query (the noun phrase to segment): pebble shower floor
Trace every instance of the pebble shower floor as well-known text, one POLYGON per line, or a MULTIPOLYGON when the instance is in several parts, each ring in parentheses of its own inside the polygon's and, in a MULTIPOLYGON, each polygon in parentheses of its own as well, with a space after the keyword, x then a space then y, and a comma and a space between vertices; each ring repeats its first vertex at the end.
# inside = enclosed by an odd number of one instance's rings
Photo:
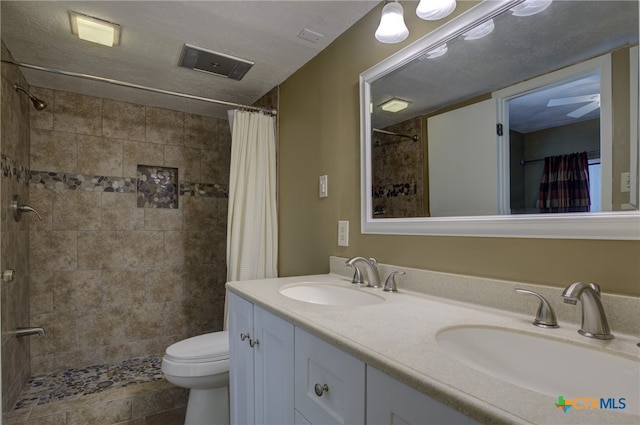
POLYGON ((51 402, 65 400, 99 392, 109 389, 124 387, 129 385, 164 380, 161 369, 162 355, 153 356, 129 359, 117 364, 100 365, 71 369, 60 372, 55 372, 30 378, 26 386, 15 405, 14 410, 36 405, 42 405, 51 402))

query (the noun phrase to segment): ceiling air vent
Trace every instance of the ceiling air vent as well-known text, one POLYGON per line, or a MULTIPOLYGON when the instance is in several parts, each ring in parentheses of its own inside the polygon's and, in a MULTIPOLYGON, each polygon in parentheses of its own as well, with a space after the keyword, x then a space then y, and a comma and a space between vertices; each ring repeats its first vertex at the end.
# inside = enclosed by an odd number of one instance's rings
POLYGON ((203 72, 236 80, 241 80, 254 64, 253 62, 221 53, 211 51, 187 44, 185 43, 179 63, 180 66, 203 72))

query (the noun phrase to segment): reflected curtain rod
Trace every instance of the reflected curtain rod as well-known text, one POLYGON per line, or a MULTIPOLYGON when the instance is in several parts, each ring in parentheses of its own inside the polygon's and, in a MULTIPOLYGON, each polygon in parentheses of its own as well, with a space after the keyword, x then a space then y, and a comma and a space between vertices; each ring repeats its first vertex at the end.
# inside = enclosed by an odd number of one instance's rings
POLYGON ((119 80, 111 79, 92 75, 54 69, 31 64, 2 59, 1 62, 15 65, 21 67, 62 75, 102 82, 124 87, 138 89, 151 92, 179 97, 206 102, 235 107, 243 109, 266 112, 267 114, 277 115, 277 110, 270 109, 253 106, 198 96, 156 88, 130 83, 119 80))
POLYGON ((372 131, 375 132, 390 135, 407 138, 411 139, 416 142, 419 138, 417 135, 410 136, 410 135, 401 134, 385 130, 378 129, 373 127, 372 131))
MULTIPOLYGON (((543 156, 542 158, 528 159, 525 160, 525 159, 519 161, 520 163, 520 165, 525 165, 528 163, 543 161, 546 159, 543 156)), ((597 154, 600 154, 600 150, 593 150, 591 151, 587 151, 587 155, 589 156, 597 154)))

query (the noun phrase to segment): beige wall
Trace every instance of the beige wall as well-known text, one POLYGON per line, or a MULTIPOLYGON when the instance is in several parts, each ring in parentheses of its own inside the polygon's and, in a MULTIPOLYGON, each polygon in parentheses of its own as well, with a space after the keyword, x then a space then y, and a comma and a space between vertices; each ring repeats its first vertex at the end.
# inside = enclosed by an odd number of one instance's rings
POLYGON ((168 345, 187 337, 222 329, 226 273, 225 259, 227 202, 230 149, 230 133, 227 121, 67 92, 32 87, 34 94, 50 104, 44 111, 31 113, 31 174, 30 193, 32 205, 42 214, 42 222, 31 220, 29 240, 31 307, 31 323, 45 326, 46 337, 31 339, 32 371, 34 375, 73 367, 116 362, 127 358, 162 353, 168 345), (180 188, 199 186, 192 196, 180 193, 178 208, 140 208, 137 203, 136 176, 138 164, 178 168, 180 188))
MULTIPOLYGON (((328 272, 328 255, 349 257, 355 255, 372 256, 385 263, 558 286, 581 280, 598 282, 606 292, 640 295, 640 241, 563 240, 360 235, 360 201, 359 108, 358 77, 360 73, 434 28, 432 23, 421 21, 412 13, 405 13, 411 36, 399 45, 389 46, 378 43, 373 36, 379 19, 380 5, 340 38, 281 85, 280 90, 279 195, 280 203, 280 262, 279 271, 282 276, 328 272), (350 220, 350 246, 346 248, 337 246, 337 220, 350 220), (317 197, 318 175, 328 174, 329 197, 321 199, 317 197)), ((471 6, 471 2, 462 2, 456 12, 471 6)))

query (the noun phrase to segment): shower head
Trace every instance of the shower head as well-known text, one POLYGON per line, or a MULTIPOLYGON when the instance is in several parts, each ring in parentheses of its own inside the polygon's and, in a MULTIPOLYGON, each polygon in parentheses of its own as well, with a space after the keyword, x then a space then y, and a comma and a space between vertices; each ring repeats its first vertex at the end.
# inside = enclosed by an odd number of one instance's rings
POLYGON ((18 91, 22 91, 27 94, 33 104, 34 108, 39 111, 43 110, 47 107, 47 103, 39 99, 32 94, 28 91, 16 83, 14 86, 17 92, 18 91))

